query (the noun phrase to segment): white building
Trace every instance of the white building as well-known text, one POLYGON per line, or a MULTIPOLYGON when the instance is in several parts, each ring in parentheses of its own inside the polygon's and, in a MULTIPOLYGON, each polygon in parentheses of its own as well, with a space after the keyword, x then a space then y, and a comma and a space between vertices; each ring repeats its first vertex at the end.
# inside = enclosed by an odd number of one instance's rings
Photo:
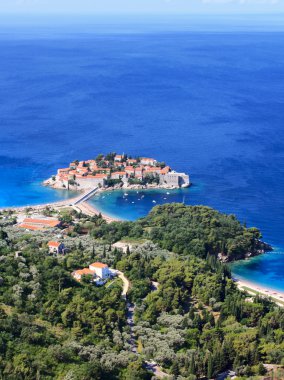
POLYGON ((108 265, 99 262, 95 262, 95 263, 89 265, 89 269, 95 273, 96 275, 97 276, 102 279, 106 279, 112 276, 113 274, 111 270, 109 269, 108 265))
POLYGON ((64 254, 65 252, 65 248, 64 244, 56 241, 50 241, 49 243, 48 241, 48 246, 50 254, 64 254))
POLYGON ((143 157, 140 159, 140 163, 143 165, 147 165, 154 166, 157 162, 158 161, 152 158, 149 158, 143 157))

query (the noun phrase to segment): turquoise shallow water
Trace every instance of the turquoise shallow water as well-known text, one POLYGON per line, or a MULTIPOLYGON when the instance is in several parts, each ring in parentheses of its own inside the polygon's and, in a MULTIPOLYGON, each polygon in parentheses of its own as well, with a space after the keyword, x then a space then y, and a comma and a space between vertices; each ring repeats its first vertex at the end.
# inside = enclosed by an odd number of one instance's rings
MULTIPOLYGON (((99 193, 88 202, 93 205, 102 212, 114 217, 120 218, 126 220, 135 220, 146 215, 154 206, 172 202, 182 202, 189 205, 200 204, 198 201, 203 188, 202 186, 193 186, 187 189, 163 190, 121 190, 99 193)), ((272 289, 283 291, 284 287, 283 279, 284 267, 284 254, 282 248, 274 246, 274 251, 248 260, 240 261, 231 265, 233 275, 240 279, 248 280, 254 283, 264 286, 274 288, 272 289)))
POLYGON ((144 216, 156 205, 158 205, 175 202, 188 202, 191 193, 188 189, 162 190, 158 189, 144 190, 128 190, 118 190, 100 193, 91 199, 89 202, 104 213, 124 220, 135 220, 144 216))
POLYGON ((283 284, 284 262, 284 256, 283 249, 275 247, 273 252, 252 258, 253 259, 240 261, 231 265, 232 272, 237 278, 250 281, 257 284, 261 285, 265 287, 272 288, 283 292, 284 289, 283 284))

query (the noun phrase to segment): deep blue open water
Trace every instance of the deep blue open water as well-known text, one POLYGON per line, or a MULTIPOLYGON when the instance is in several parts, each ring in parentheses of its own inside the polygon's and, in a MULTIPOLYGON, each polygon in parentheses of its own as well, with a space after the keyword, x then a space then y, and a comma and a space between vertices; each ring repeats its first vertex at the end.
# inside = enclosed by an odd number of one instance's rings
POLYGON ((69 195, 41 187, 40 182, 55 172, 57 167, 65 167, 71 160, 94 158, 98 153, 107 151, 127 152, 133 155, 153 156, 160 160, 164 160, 176 170, 189 172, 194 186, 182 192, 146 194, 142 201, 138 199, 140 194, 130 194, 128 202, 117 192, 95 202, 103 211, 129 219, 145 215, 156 202, 181 201, 190 204, 205 204, 226 212, 235 214, 249 225, 260 227, 265 239, 276 247, 278 253, 269 254, 235 268, 235 273, 248 279, 284 290, 284 238, 283 234, 284 212, 284 40, 284 32, 222 31, 207 32, 186 30, 164 32, 160 30, 135 33, 110 33, 94 31, 56 33, 49 30, 39 32, 0 27, 0 207, 50 202, 69 195))

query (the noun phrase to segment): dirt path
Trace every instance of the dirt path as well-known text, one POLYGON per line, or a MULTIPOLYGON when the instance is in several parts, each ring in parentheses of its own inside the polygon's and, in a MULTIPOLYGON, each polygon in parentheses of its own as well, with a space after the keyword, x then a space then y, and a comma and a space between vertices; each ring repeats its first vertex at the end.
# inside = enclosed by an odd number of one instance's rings
MULTIPOLYGON (((139 355, 137 348, 135 336, 133 329, 135 325, 134 320, 135 304, 127 302, 126 306, 127 308, 127 324, 130 329, 130 338, 129 343, 131 347, 131 351, 139 355)), ((155 361, 151 360, 149 361, 144 361, 144 367, 151 372, 158 378, 165 379, 169 377, 168 373, 164 373, 162 369, 155 361)), ((121 294, 124 299, 127 300, 127 294, 129 290, 130 286, 130 282, 124 274, 123 272, 118 271, 118 276, 123 282, 123 289, 121 294)), ((160 284, 157 282, 151 281, 151 291, 157 291, 160 284)))
POLYGON ((123 272, 119 271, 117 271, 118 276, 123 282, 123 287, 122 294, 121 294, 124 299, 126 299, 128 291, 129 291, 130 286, 130 282, 124 274, 123 272))

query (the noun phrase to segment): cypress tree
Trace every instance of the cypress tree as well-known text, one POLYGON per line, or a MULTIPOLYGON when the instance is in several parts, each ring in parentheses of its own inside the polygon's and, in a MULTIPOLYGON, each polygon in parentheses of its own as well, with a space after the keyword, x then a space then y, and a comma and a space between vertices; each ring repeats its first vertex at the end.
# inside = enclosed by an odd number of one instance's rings
POLYGON ((190 360, 189 373, 191 374, 195 374, 196 370, 195 363, 194 355, 192 355, 190 360))
POLYGON ((209 353, 207 365, 207 375, 208 379, 211 379, 213 375, 213 361, 211 353, 209 353))

